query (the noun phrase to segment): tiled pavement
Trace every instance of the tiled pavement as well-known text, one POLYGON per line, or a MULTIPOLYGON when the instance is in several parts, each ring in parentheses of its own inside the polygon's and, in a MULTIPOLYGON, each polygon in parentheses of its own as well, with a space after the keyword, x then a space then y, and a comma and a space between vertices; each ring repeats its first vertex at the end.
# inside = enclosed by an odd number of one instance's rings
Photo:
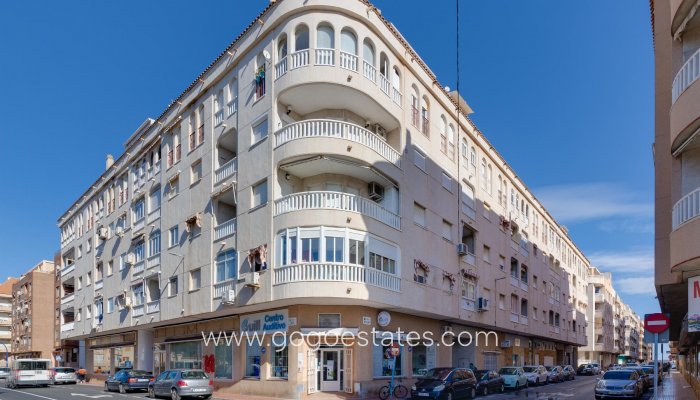
POLYGON ((687 400, 700 399, 700 397, 695 396, 693 389, 680 372, 672 371, 664 378, 663 384, 659 389, 660 391, 657 400, 687 400))

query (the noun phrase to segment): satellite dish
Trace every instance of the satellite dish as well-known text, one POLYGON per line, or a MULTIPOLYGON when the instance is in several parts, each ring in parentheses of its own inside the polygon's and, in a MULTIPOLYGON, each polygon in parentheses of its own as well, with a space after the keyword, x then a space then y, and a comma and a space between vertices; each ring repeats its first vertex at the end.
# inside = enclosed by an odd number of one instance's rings
POLYGON ((271 60, 271 56, 269 52, 267 50, 263 50, 263 55, 266 61, 269 62, 271 60))

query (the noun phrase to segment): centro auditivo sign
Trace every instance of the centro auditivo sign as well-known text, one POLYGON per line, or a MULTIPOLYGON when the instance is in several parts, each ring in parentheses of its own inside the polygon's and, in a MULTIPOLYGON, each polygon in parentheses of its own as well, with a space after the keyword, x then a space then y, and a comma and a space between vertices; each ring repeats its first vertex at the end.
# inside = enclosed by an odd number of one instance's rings
POLYGON ((279 332, 287 332, 288 324, 288 311, 285 309, 270 312, 246 315, 240 320, 240 334, 259 334, 279 332))

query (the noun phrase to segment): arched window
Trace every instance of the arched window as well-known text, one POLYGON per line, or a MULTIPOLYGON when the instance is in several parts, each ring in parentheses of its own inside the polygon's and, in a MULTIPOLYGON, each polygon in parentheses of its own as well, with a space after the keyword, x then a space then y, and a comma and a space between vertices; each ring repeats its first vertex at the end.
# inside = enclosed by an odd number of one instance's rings
POLYGON ((421 130, 425 136, 429 136, 429 103, 427 97, 424 95, 421 102, 421 130))
POLYGON ((487 170, 487 191, 490 195, 492 192, 492 175, 493 173, 491 164, 489 164, 487 170))
POLYGON ((309 47, 309 30, 307 26, 302 24, 296 28, 295 33, 295 49, 294 47, 295 52, 308 49, 309 47))
MULTIPOLYGON (((417 87, 414 85, 412 85, 411 90, 411 99, 410 97, 411 105, 411 115, 412 119, 411 119, 413 126, 419 128, 419 96, 417 87)), ((398 88, 395 84, 393 88, 398 88)))
POLYGON ((280 61, 286 57, 288 53, 288 45, 287 36, 286 34, 282 34, 278 40, 278 46, 277 44, 278 54, 278 61, 280 61))
POLYGON ((357 55, 357 38, 354 32, 347 28, 341 29, 341 51, 354 55, 357 55))
POLYGON ((368 39, 364 39, 363 44, 363 75, 374 83, 376 78, 375 55, 375 51, 372 42, 368 39))
POLYGON ((220 252, 217 256, 216 263, 216 283, 236 278, 237 274, 237 259, 236 252, 233 248, 225 251, 220 252))
POLYGON ((447 137, 448 141, 448 155, 450 159, 450 160, 454 160, 455 156, 455 129, 453 124, 449 124, 447 137))
POLYGON ((379 70, 380 68, 380 73, 383 77, 388 78, 389 70, 389 63, 388 58, 384 52, 380 52, 380 63, 379 70))
POLYGON ((316 65, 334 65, 334 30, 330 25, 323 23, 318 25, 316 35, 316 65))
POLYGON ((393 69, 392 82, 392 87, 398 91, 401 92, 400 74, 398 69, 395 65, 393 69))

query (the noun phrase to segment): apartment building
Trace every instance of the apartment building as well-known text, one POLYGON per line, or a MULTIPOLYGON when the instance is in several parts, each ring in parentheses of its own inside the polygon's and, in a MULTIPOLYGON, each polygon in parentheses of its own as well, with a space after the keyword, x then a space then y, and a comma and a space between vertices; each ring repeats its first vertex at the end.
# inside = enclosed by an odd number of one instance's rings
POLYGON ((61 280, 61 264, 62 260, 61 253, 57 252, 54 256, 55 273, 54 274, 54 313, 53 317, 54 323, 53 327, 54 339, 53 350, 54 360, 57 366, 78 368, 85 363, 80 361, 80 345, 79 341, 61 339, 61 298, 62 300, 61 289, 62 285, 61 280))
POLYGON ((5 367, 9 365, 10 356, 12 352, 12 334, 11 330, 12 324, 12 285, 18 280, 9 276, 4 282, 0 283, 0 367, 5 367))
POLYGON ((655 134, 654 149, 655 181, 655 281, 658 299, 662 312, 670 314, 670 338, 679 354, 679 364, 697 393, 700 393, 700 366, 698 362, 700 339, 697 322, 697 309, 693 311, 692 324, 688 323, 689 301, 697 303, 699 299, 692 286, 700 272, 700 247, 696 245, 700 233, 700 107, 700 84, 697 79, 700 75, 700 13, 696 12, 698 7, 697 2, 689 0, 665 1, 655 0, 651 3, 655 61, 655 134))
POLYGON ((577 363, 578 347, 587 343, 589 261, 468 117, 471 110, 462 97, 444 87, 391 23, 369 2, 357 0, 287 0, 272 2, 158 118, 146 120, 126 141, 123 155, 107 158, 106 169, 58 220, 61 241, 60 338, 85 341, 86 365, 94 379, 102 379, 115 368, 132 366, 158 373, 167 368, 197 367, 210 371, 218 388, 237 393, 283 396, 321 392, 372 393, 393 373, 410 381, 434 366, 450 365, 495 368, 506 365, 577 363), (398 330, 426 333, 437 339, 494 330, 497 340, 441 347, 423 338, 392 363, 385 356, 390 345, 405 338, 398 330), (202 340, 202 332, 267 335, 262 343, 217 344, 202 340), (273 333, 287 340, 271 342, 273 333))
POLYGON ((601 272, 597 267, 590 267, 588 275, 588 319, 589 323, 587 328, 588 338, 586 345, 580 349, 583 353, 582 362, 597 362, 604 367, 617 362, 617 356, 620 352, 620 341, 624 336, 624 326, 621 321, 619 312, 620 300, 612 284, 612 274, 608 272, 601 272))
POLYGON ((54 281, 55 267, 52 261, 43 260, 21 276, 12 286, 12 353, 15 358, 53 358, 53 343, 54 281))

